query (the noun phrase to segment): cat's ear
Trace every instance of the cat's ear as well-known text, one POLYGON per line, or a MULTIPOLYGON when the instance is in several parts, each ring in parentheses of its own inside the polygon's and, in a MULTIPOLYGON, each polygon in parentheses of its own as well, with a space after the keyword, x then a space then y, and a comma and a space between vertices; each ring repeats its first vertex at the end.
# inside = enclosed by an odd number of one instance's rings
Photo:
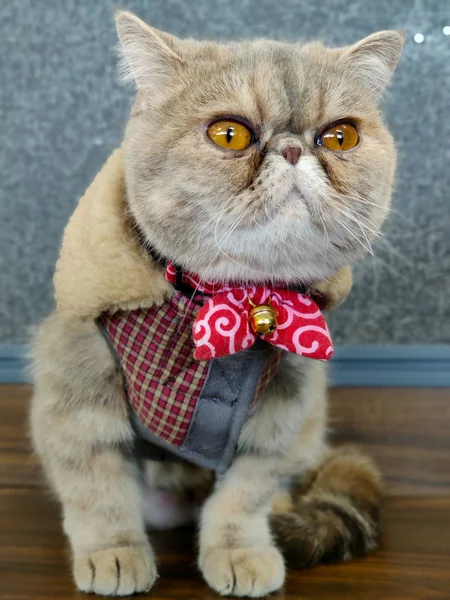
POLYGON ((354 74, 357 77, 377 95, 380 95, 389 82, 396 67, 400 57, 405 38, 403 32, 392 30, 375 33, 344 49, 344 58, 349 68, 354 74))
POLYGON ((175 76, 184 63, 183 59, 177 51, 177 38, 171 35, 153 28, 149 26, 135 15, 126 11, 118 11, 115 16, 116 26, 120 44, 121 63, 120 70, 122 80, 126 82, 133 81, 139 90, 151 89, 155 90, 168 83, 171 78, 175 76))

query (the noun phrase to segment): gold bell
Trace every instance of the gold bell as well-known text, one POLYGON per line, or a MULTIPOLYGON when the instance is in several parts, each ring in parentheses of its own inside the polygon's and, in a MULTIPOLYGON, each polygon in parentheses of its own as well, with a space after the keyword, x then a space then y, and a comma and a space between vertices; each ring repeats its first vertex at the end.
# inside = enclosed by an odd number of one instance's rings
POLYGON ((249 316, 250 325, 255 333, 259 335, 266 335, 274 333, 278 326, 277 319, 277 312, 271 304, 271 297, 266 304, 255 305, 249 297, 248 300, 252 307, 249 316))

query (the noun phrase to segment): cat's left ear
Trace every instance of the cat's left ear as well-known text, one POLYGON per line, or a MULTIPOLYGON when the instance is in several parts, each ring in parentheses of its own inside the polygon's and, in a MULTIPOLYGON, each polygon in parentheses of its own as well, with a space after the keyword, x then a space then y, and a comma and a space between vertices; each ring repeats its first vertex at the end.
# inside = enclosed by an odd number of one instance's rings
POLYGON ((381 94, 389 82, 396 67, 400 57, 405 38, 403 32, 392 30, 388 30, 372 34, 353 45, 348 47, 343 50, 343 57, 349 68, 364 84, 378 96, 381 94))
POLYGON ((139 90, 147 89, 156 92, 160 89, 170 84, 170 80, 176 77, 183 65, 184 61, 177 48, 179 41, 176 37, 151 27, 132 13, 125 11, 118 11, 115 16, 117 32, 119 37, 122 60, 120 65, 122 80, 126 82, 133 81, 139 90))

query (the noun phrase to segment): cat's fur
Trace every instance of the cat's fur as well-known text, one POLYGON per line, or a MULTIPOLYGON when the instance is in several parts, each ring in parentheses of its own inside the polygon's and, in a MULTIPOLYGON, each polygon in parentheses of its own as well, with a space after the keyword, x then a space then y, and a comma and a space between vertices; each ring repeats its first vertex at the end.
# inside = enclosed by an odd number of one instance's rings
MULTIPOLYGON (((362 253, 388 213, 395 163, 394 144, 379 115, 378 102, 401 53, 402 36, 395 32, 378 33, 349 48, 330 50, 319 44, 286 44, 264 40, 223 45, 178 39, 150 28, 129 13, 118 13, 117 24, 128 73, 139 89, 124 140, 127 197, 132 217, 146 243, 187 269, 212 279, 259 282, 272 278, 292 283, 326 280, 362 253), (262 143, 236 156, 213 146, 205 135, 205 124, 222 114, 244 116, 260 130, 262 143), (314 147, 314 135, 333 120, 351 117, 360 129, 360 147, 343 155, 314 147), (294 169, 279 153, 287 145, 299 146, 303 154, 294 169)), ((73 550, 75 581, 81 590, 121 595, 150 589, 156 577, 155 561, 145 531, 145 521, 156 526, 175 525, 194 516, 200 504, 199 567, 210 586, 222 594, 262 596, 281 587, 286 565, 280 551, 297 567, 364 554, 376 546, 382 479, 373 463, 354 449, 331 451, 326 444, 326 384, 323 364, 289 355, 241 432, 237 456, 227 473, 214 483, 212 473, 187 465, 135 461, 124 451, 134 438, 128 417, 122 376, 93 321, 54 314, 43 322, 34 342, 33 361, 36 383, 31 415, 32 435, 50 481, 63 505, 64 526, 73 550), (295 478, 290 493, 278 494, 279 483, 287 477, 295 478), (176 490, 169 502, 167 490, 176 490)), ((340 275, 328 285, 324 281, 316 287, 329 294, 340 275)), ((348 270, 342 271, 348 284, 348 270)))

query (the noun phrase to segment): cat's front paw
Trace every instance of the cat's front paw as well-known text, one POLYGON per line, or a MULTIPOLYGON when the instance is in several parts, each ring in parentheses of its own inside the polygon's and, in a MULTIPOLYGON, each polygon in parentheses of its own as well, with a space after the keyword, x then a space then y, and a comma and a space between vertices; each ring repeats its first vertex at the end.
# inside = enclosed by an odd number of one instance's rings
POLYGON ((95 593, 100 595, 123 596, 150 590, 157 576, 156 567, 153 555, 149 546, 142 545, 115 547, 97 551, 75 557, 74 561, 73 572, 76 584, 81 591, 95 593))
POLYGON ((282 556, 275 547, 269 545, 260 547, 238 548, 209 548, 200 554, 199 566, 208 585, 221 595, 232 596, 261 597, 279 589, 283 585, 285 576, 285 568, 282 556))

